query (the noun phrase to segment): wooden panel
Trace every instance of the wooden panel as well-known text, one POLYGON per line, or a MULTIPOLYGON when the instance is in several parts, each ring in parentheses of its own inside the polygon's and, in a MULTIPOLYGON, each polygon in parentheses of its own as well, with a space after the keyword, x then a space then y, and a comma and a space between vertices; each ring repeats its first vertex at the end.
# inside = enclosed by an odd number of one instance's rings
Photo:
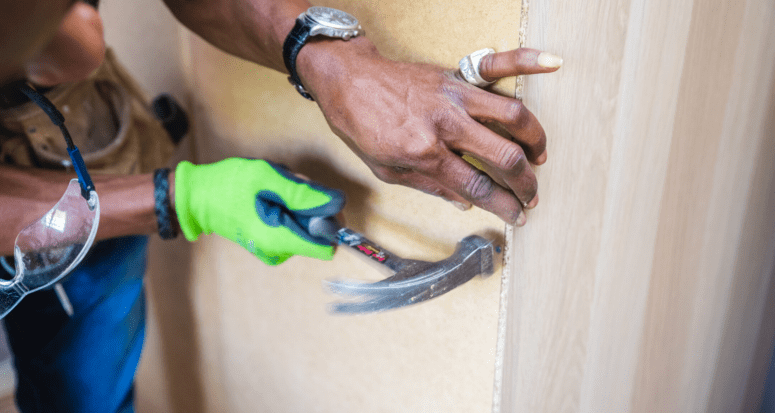
POLYGON ((626 0, 583 3, 530 1, 526 45, 563 55, 566 64, 556 77, 525 79, 525 102, 541 120, 549 137, 549 162, 538 171, 542 205, 531 213, 528 226, 515 232, 512 288, 510 292, 502 411, 740 411, 765 309, 775 250, 775 223, 771 216, 773 185, 773 115, 775 51, 766 43, 775 37, 775 4, 762 0, 720 3, 707 1, 684 2, 626 0))
MULTIPOLYGON (((376 315, 337 318, 325 313, 325 304, 334 298, 322 292, 322 280, 333 277, 382 278, 372 267, 343 249, 330 264, 298 257, 276 268, 269 268, 236 245, 217 237, 205 237, 194 246, 193 276, 196 318, 204 330, 199 333, 201 373, 217 376, 221 386, 203 399, 208 411, 345 412, 397 412, 420 411, 468 412, 492 410, 501 277, 477 278, 446 295, 418 306, 376 315)), ((315 104, 300 97, 281 74, 227 56, 194 37, 188 41, 189 79, 197 122, 197 152, 201 163, 233 156, 261 157, 283 162, 305 175, 347 192, 348 204, 344 213, 349 225, 403 256, 434 260, 449 256, 458 240, 474 232, 503 240, 503 222, 480 210, 461 212, 443 201, 406 188, 382 184, 330 130, 315 104)), ((442 6, 434 2, 401 0, 387 3, 332 1, 324 3, 354 13, 383 54, 396 58, 454 66, 463 55, 488 45, 502 51, 516 46, 520 7, 506 0, 473 5, 459 0, 442 6), (482 22, 488 22, 486 31, 480 31, 482 22)), ((514 78, 498 86, 513 93, 514 78)))

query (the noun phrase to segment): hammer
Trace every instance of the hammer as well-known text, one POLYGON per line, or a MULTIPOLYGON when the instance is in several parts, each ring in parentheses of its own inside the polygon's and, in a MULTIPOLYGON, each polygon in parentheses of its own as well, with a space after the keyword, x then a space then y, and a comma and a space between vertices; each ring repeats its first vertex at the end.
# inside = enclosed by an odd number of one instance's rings
POLYGON ((341 245, 346 246, 391 271, 393 275, 381 281, 370 283, 352 280, 339 280, 325 281, 327 288, 333 293, 350 297, 349 301, 332 303, 328 309, 334 314, 353 314, 378 312, 419 303, 444 294, 480 274, 484 276, 494 273, 493 256, 495 252, 500 252, 500 247, 494 247, 492 242, 474 234, 464 238, 457 244, 455 252, 448 258, 435 262, 405 259, 384 249, 361 234, 342 226, 332 217, 325 218, 315 217, 309 220, 307 228, 310 235, 341 245))

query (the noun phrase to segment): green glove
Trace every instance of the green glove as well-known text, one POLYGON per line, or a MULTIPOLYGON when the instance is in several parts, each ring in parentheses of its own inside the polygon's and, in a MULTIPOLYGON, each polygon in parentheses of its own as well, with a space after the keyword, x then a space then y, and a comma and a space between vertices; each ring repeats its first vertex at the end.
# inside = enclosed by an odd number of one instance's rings
POLYGON ((294 255, 301 255, 330 261, 333 255, 333 246, 326 239, 312 237, 306 230, 308 220, 315 216, 327 217, 335 215, 343 208, 345 199, 343 193, 300 179, 281 166, 272 164, 266 161, 231 158, 216 163, 196 166, 189 162, 182 162, 176 167, 175 182, 175 208, 182 231, 189 241, 194 241, 202 234, 216 233, 241 245, 268 265, 278 265, 294 255))

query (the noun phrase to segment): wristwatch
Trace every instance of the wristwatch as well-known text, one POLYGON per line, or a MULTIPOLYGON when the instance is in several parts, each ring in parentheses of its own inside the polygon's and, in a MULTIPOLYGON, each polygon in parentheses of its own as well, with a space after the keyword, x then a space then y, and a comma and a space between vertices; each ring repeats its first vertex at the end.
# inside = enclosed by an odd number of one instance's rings
POLYGON ((306 43, 309 37, 320 35, 333 38, 339 38, 345 40, 364 34, 364 31, 355 17, 343 11, 326 7, 310 7, 308 10, 299 15, 293 28, 285 39, 283 47, 283 56, 286 67, 290 74, 288 80, 302 96, 310 100, 314 100, 303 86, 296 70, 296 59, 299 52, 306 43))

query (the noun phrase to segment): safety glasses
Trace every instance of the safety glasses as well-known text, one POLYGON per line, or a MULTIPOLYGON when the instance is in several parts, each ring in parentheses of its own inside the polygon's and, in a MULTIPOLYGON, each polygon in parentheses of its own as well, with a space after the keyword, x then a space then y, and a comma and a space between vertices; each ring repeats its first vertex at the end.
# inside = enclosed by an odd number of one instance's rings
POLYGON ((27 294, 54 285, 71 271, 83 260, 93 243, 97 232, 100 214, 99 198, 78 149, 74 144, 64 124, 64 118, 49 100, 25 83, 21 83, 18 88, 48 114, 54 124, 58 125, 67 143, 68 151, 78 178, 71 180, 64 194, 56 205, 43 216, 22 230, 17 237, 14 249, 15 275, 9 280, 0 280, 0 319, 8 314, 21 300, 27 294))

